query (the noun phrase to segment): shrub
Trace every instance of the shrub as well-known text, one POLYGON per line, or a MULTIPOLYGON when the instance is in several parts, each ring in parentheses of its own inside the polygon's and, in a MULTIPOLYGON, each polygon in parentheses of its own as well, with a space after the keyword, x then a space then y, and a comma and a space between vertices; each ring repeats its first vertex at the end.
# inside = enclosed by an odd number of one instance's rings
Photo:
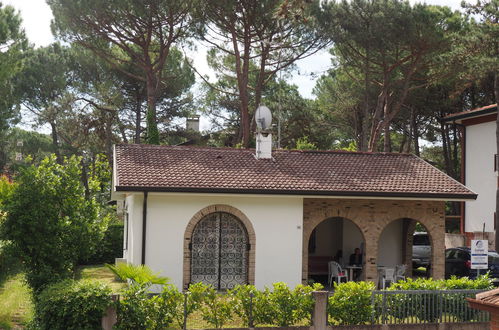
POLYGON ((177 288, 169 284, 164 286, 163 291, 158 295, 154 295, 148 292, 151 283, 134 283, 128 288, 122 291, 121 300, 117 303, 118 321, 116 325, 117 329, 163 329, 175 326, 177 328, 183 328, 184 316, 184 302, 185 304, 185 312, 187 317, 195 311, 200 309, 201 305, 205 298, 208 287, 200 283, 194 284, 189 287, 189 291, 185 295, 178 291, 177 288))
POLYGON ((71 280, 65 280, 47 287, 35 298, 35 321, 37 329, 93 329, 100 328, 101 320, 106 308, 112 304, 110 296, 111 290, 105 285, 99 282, 86 280, 77 281, 71 280))
POLYGON ((373 307, 371 302, 372 292, 375 288, 374 282, 346 282, 339 285, 335 284, 335 288, 334 295, 329 298, 328 311, 328 316, 339 324, 346 325, 364 324, 370 322, 373 311, 373 307))
POLYGON ((321 284, 316 284, 312 287, 308 286, 298 285, 294 290, 290 290, 286 283, 278 282, 273 284, 273 290, 266 288, 262 297, 257 298, 257 305, 255 317, 259 322, 268 323, 283 327, 297 324, 304 319, 308 317, 309 321, 313 306, 313 299, 311 292, 322 288, 321 284))
POLYGON ((152 328, 153 322, 152 317, 155 311, 151 300, 147 292, 148 286, 141 284, 137 284, 129 287, 121 292, 121 298, 117 305, 117 322, 115 326, 119 329, 148 329, 152 328))
MULTIPOLYGON (((467 321, 474 318, 478 312, 471 310, 464 302, 467 295, 454 293, 451 295, 443 295, 440 302, 431 295, 424 294, 420 295, 389 295, 385 303, 391 315, 402 320, 409 317, 415 317, 425 321, 433 322, 439 319, 443 313, 452 316, 461 321, 467 321), (458 309, 454 306, 464 306, 458 309), (418 309, 413 307, 418 305, 418 309)), ((413 279, 409 278, 394 284, 387 290, 447 290, 470 289, 488 289, 492 288, 492 283, 486 274, 474 280, 472 280, 466 277, 458 278, 454 276, 446 280, 422 279, 424 278, 413 279)))
MULTIPOLYGON (((261 324, 261 319, 255 319, 255 310, 259 310, 257 306, 255 309, 255 305, 259 305, 258 301, 261 300, 261 292, 256 289, 254 285, 237 285, 231 290, 227 292, 232 301, 232 305, 234 312, 238 316, 243 320, 244 325, 250 328, 251 326, 250 322, 250 318, 253 318, 253 325, 257 324, 261 324)), ((258 315, 258 311, 256 314, 258 315)))
POLYGON ((115 259, 121 257, 123 254, 123 234, 124 226, 121 224, 114 224, 108 226, 107 230, 105 231, 102 239, 91 256, 81 261, 81 264, 95 264, 110 263, 114 263, 115 259))
POLYGON ((232 307, 228 298, 228 297, 217 293, 213 287, 210 286, 205 289, 203 303, 201 307, 201 313, 202 317, 207 323, 215 328, 222 328, 227 322, 230 318, 232 314, 232 307))
MULTIPOLYGON (((8 215, 2 225, 2 238, 11 241, 26 270, 26 280, 36 293, 46 285, 72 276, 77 261, 86 258, 93 250, 100 240, 103 230, 108 224, 99 216, 100 208, 96 200, 93 196, 93 189, 89 196, 85 197, 85 189, 81 181, 81 158, 73 157, 66 159, 63 165, 57 163, 54 155, 43 160, 39 166, 30 166, 22 170, 16 178, 16 184, 4 202, 3 206, 8 215)), ((89 187, 95 187, 94 181, 89 179, 89 187)))

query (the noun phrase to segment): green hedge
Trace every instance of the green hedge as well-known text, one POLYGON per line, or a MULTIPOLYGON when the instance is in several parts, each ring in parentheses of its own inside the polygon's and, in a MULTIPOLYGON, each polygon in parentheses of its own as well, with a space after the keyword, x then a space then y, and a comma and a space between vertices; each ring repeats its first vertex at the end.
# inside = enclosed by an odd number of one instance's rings
POLYGON ((105 263, 114 264, 115 258, 119 258, 123 256, 123 234, 124 228, 123 224, 114 224, 109 226, 105 232, 101 243, 97 245, 97 249, 88 259, 80 261, 80 264, 88 265, 91 264, 100 264, 105 263))
POLYGON ((118 304, 118 318, 117 329, 134 329, 145 328, 149 329, 182 328, 184 319, 184 303, 186 302, 186 313, 188 318, 194 311, 199 311, 201 318, 212 328, 222 328, 237 315, 243 320, 244 326, 248 326, 252 317, 254 325, 264 325, 287 326, 310 323, 314 303, 311 292, 323 288, 320 284, 309 286, 298 285, 295 289, 291 289, 284 283, 274 283, 272 289, 267 288, 263 291, 258 291, 253 285, 244 285, 238 286, 224 294, 219 294, 210 286, 199 283, 190 286, 186 295, 180 292, 173 285, 166 285, 160 294, 151 296, 147 292, 147 284, 134 284, 124 291, 118 304))
POLYGON ((49 286, 43 290, 40 294, 35 297, 35 319, 32 328, 52 330, 77 329, 99 329, 101 324, 101 320, 106 308, 112 304, 111 296, 111 290, 105 285, 99 282, 87 280, 73 281, 75 280, 65 280, 49 286))
MULTIPOLYGON (((466 304, 461 308, 455 308, 456 304, 462 305, 467 295, 454 293, 451 295, 443 295, 440 302, 436 302, 430 298, 422 295, 409 295, 401 294, 387 296, 385 303, 392 316, 398 319, 408 319, 415 317, 422 321, 434 322, 444 315, 449 318, 454 318, 458 321, 468 321, 473 319, 478 315, 479 311, 470 309, 466 304), (418 305, 418 309, 413 307, 418 305)), ((493 288, 492 281, 485 275, 473 280, 466 277, 458 278, 454 276, 449 279, 443 280, 424 279, 424 278, 413 279, 409 278, 394 284, 388 288, 389 291, 398 290, 409 290, 413 291, 422 290, 476 290, 481 289, 485 290, 493 288)))
POLYGON ((335 290, 333 295, 329 298, 328 309, 328 315, 330 322, 340 325, 352 325, 370 323, 374 307, 371 300, 372 292, 375 288, 374 282, 355 282, 351 281, 337 285, 335 282, 335 290))

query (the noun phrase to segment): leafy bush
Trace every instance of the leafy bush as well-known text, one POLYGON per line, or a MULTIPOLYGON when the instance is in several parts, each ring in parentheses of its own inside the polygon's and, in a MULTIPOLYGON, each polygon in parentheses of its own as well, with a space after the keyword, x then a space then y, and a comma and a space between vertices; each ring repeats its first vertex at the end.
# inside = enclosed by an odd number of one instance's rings
POLYGON ((184 316, 184 304, 187 317, 200 308, 203 301, 208 287, 200 283, 194 284, 190 286, 188 291, 185 295, 178 291, 177 288, 169 284, 165 285, 162 292, 158 295, 154 295, 148 292, 150 286, 150 282, 145 283, 135 283, 123 291, 120 301, 117 303, 118 321, 116 325, 117 329, 164 329, 170 327, 183 328, 184 316))
MULTIPOLYGON (((392 316, 400 319, 404 319, 410 317, 415 317, 425 321, 433 322, 439 319, 443 313, 452 316, 461 321, 466 321, 474 318, 478 313, 470 309, 465 303, 461 309, 454 306, 461 306, 465 300, 466 295, 453 293, 452 295, 443 295, 440 301, 433 299, 433 295, 424 294, 420 295, 407 295, 403 294, 397 295, 388 295, 385 303, 387 308, 392 316), (413 307, 418 305, 418 309, 413 307)), ((492 283, 486 274, 474 280, 472 280, 466 277, 458 278, 454 276, 446 280, 437 280, 420 278, 416 279, 409 278, 394 284, 387 290, 447 290, 470 289, 488 289, 492 288, 492 283)))
POLYGON ((155 309, 153 304, 147 292, 148 286, 141 284, 137 284, 129 287, 121 292, 121 298, 117 305, 117 322, 115 326, 119 329, 148 329, 152 328, 155 309))
POLYGON ((93 194, 96 183, 89 179, 90 194, 86 197, 85 188, 81 182, 81 158, 73 157, 66 159, 62 165, 57 163, 54 155, 43 160, 39 166, 30 166, 22 170, 16 178, 16 184, 5 200, 3 206, 8 215, 1 225, 2 239, 10 240, 24 265, 28 284, 38 293, 44 286, 72 276, 77 262, 89 256, 100 240, 104 229, 107 225, 106 221, 100 216, 100 208, 93 194))
POLYGON ((210 325, 215 328, 222 328, 232 316, 232 307, 229 299, 226 295, 217 294, 216 290, 211 286, 210 286, 205 289, 203 303, 201 306, 201 314, 203 319, 210 325))
POLYGON ((114 225, 109 225, 105 232, 103 237, 93 254, 88 258, 80 262, 80 264, 95 264, 110 263, 114 263, 115 259, 121 257, 123 254, 123 234, 124 226, 121 224, 112 224, 114 225))
POLYGON ((312 287, 308 286, 298 285, 294 290, 290 290, 288 286, 282 282, 273 283, 273 290, 266 288, 262 296, 258 296, 255 312, 255 320, 261 322, 283 327, 286 326, 294 325, 306 318, 310 319, 314 303, 311 291, 322 289, 322 285, 316 284, 312 287))
POLYGON ((344 325, 349 325, 364 324, 370 322, 373 311, 373 307, 371 302, 372 292, 375 288, 374 282, 352 282, 354 281, 340 284, 335 284, 335 288, 334 295, 329 298, 328 311, 329 317, 337 323, 344 325))
POLYGON ((100 328, 101 320, 106 308, 112 304, 110 296, 111 290, 105 285, 98 282, 86 280, 77 281, 71 280, 65 280, 58 283, 48 286, 36 296, 35 305, 35 323, 37 329, 95 329, 100 328))
POLYGON ((228 291, 228 296, 231 297, 233 312, 241 318, 245 326, 252 327, 250 323, 250 318, 253 318, 253 325, 258 324, 264 324, 267 317, 259 317, 266 309, 262 303, 263 294, 252 285, 238 285, 228 291))

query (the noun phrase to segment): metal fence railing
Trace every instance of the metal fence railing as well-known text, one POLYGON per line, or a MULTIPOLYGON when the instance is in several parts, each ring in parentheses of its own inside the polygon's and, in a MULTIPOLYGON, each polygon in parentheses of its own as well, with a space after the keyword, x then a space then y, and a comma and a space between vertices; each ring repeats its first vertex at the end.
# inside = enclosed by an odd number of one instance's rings
POLYGON ((476 294, 485 290, 421 290, 401 291, 380 290, 372 292, 372 300, 373 310, 371 324, 396 324, 401 323, 408 324, 454 322, 484 322, 489 321, 489 313, 484 311, 480 311, 470 308, 465 298, 474 298, 476 294))

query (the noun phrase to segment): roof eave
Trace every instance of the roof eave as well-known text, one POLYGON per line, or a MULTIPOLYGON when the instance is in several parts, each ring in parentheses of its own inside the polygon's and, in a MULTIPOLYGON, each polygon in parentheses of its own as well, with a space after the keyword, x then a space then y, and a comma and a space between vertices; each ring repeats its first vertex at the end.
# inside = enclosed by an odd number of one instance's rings
POLYGON ((224 188, 203 188, 181 187, 158 187, 136 186, 116 186, 116 192, 145 192, 186 193, 205 193, 222 194, 265 195, 298 195, 302 196, 355 197, 363 197, 368 198, 372 197, 385 198, 399 198, 422 199, 434 199, 459 201, 476 200, 478 194, 459 194, 437 193, 422 193, 400 192, 369 192, 347 191, 332 191, 310 190, 292 190, 286 189, 282 190, 276 189, 246 189, 224 188))
POLYGON ((497 106, 478 111, 472 112, 474 111, 470 111, 470 113, 465 113, 458 115, 451 115, 446 117, 442 119, 443 122, 448 123, 461 123, 463 119, 467 119, 476 117, 480 117, 495 113, 497 113, 497 106))

